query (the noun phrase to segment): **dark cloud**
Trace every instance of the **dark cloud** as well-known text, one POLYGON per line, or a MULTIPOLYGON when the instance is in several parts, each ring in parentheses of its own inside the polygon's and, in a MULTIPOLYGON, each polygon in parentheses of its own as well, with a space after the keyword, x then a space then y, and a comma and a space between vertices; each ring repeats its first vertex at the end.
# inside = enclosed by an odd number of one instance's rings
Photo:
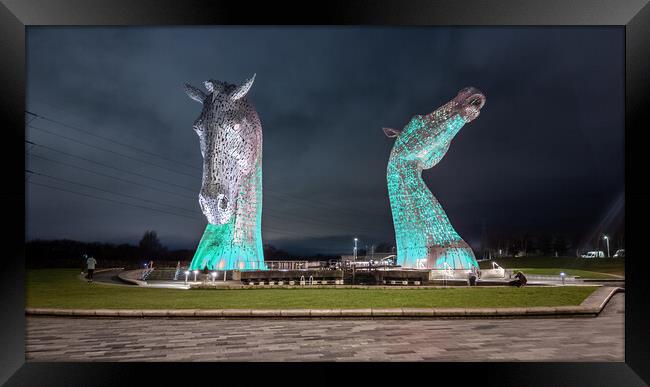
MULTIPOLYGON (((31 148, 32 153, 178 192, 182 197, 103 177, 36 158, 28 158, 28 168, 53 176, 186 209, 185 217, 117 204, 34 185, 28 186, 28 238, 72 238, 84 240, 137 241, 145 229, 156 229, 165 245, 194 248, 206 223, 197 202, 202 162, 192 124, 201 107, 183 94, 182 83, 198 85, 211 78, 237 83, 257 72, 256 82, 249 95, 260 115, 264 131, 264 195, 263 235, 266 242, 299 252, 345 252, 355 234, 368 244, 394 239, 384 173, 392 142, 382 134, 381 126, 402 127, 414 114, 427 113, 451 99, 460 88, 471 85, 484 91, 488 101, 479 119, 463 128, 440 164, 423 175, 461 235, 472 243, 480 238, 482 220, 494 232, 540 231, 586 234, 596 227, 623 190, 623 28, 354 28, 241 27, 101 28, 29 27, 28 32, 28 110, 140 148, 142 153, 38 119, 30 124, 166 167, 160 168, 86 146, 28 127, 26 136, 36 142, 89 159, 186 187, 187 190, 112 170, 39 147, 31 148), (163 155, 166 159, 151 156, 148 152, 163 155)), ((105 193, 37 175, 31 181, 94 195, 175 212, 182 211, 105 193)))

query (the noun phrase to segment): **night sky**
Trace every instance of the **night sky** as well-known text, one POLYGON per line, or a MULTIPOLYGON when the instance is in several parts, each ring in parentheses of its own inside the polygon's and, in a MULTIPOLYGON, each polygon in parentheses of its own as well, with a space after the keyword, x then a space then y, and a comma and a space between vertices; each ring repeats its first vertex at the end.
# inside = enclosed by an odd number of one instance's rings
POLYGON ((382 126, 401 128, 416 114, 427 114, 452 99, 461 88, 471 85, 483 91, 488 99, 478 119, 461 129, 443 160, 423 177, 442 205, 458 233, 475 248, 480 249, 484 226, 488 234, 546 233, 588 240, 600 232, 612 232, 622 217, 624 185, 624 32, 623 28, 379 28, 359 27, 287 28, 283 27, 93 28, 28 27, 28 110, 45 118, 27 116, 26 138, 37 145, 26 145, 28 177, 27 192, 27 238, 137 243, 145 230, 156 230, 163 244, 171 248, 195 248, 206 224, 198 203, 202 163, 198 139, 191 126, 202 108, 183 93, 184 81, 200 87, 205 79, 216 79, 238 84, 256 72, 257 76, 248 97, 257 108, 263 127, 263 241, 297 254, 350 253, 355 235, 362 246, 395 241, 384 174, 393 140, 383 135, 382 126))

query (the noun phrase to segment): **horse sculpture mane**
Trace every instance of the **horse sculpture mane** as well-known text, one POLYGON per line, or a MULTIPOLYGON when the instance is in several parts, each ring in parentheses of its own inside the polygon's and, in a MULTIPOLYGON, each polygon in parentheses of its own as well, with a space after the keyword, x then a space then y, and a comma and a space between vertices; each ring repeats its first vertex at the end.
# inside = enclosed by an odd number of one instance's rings
POLYGON ((397 264, 407 268, 436 269, 446 268, 459 269, 469 269, 477 264, 474 254, 469 246, 452 227, 442 207, 427 187, 421 176, 423 170, 431 168, 443 158, 449 148, 452 139, 464 125, 477 117, 486 100, 481 92, 473 88, 467 88, 460 91, 458 95, 449 102, 428 115, 417 115, 401 130, 384 128, 385 135, 396 139, 390 155, 387 171, 388 189, 396 236, 397 250, 397 264))

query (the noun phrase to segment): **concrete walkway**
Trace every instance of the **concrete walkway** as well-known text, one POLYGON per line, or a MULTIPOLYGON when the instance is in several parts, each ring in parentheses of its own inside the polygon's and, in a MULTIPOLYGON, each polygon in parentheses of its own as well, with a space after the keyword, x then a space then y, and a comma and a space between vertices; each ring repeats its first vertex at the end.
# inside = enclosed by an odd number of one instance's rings
POLYGON ((27 316, 26 361, 304 361, 619 361, 624 361, 624 293, 616 293, 597 318, 584 318, 476 319, 453 320, 433 319, 234 319, 106 318, 100 319, 27 316))

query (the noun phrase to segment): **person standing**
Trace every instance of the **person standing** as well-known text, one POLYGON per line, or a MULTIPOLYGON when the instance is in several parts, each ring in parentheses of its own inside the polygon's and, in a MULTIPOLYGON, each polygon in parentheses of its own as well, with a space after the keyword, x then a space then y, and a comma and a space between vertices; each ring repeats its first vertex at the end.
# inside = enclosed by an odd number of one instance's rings
POLYGON ((87 269, 87 273, 88 282, 92 282, 93 280, 93 275, 97 262, 92 255, 87 259, 86 263, 87 269))
POLYGON ((476 286, 477 281, 478 277, 477 268, 473 266, 469 273, 469 279, 468 277, 469 286, 476 286))

